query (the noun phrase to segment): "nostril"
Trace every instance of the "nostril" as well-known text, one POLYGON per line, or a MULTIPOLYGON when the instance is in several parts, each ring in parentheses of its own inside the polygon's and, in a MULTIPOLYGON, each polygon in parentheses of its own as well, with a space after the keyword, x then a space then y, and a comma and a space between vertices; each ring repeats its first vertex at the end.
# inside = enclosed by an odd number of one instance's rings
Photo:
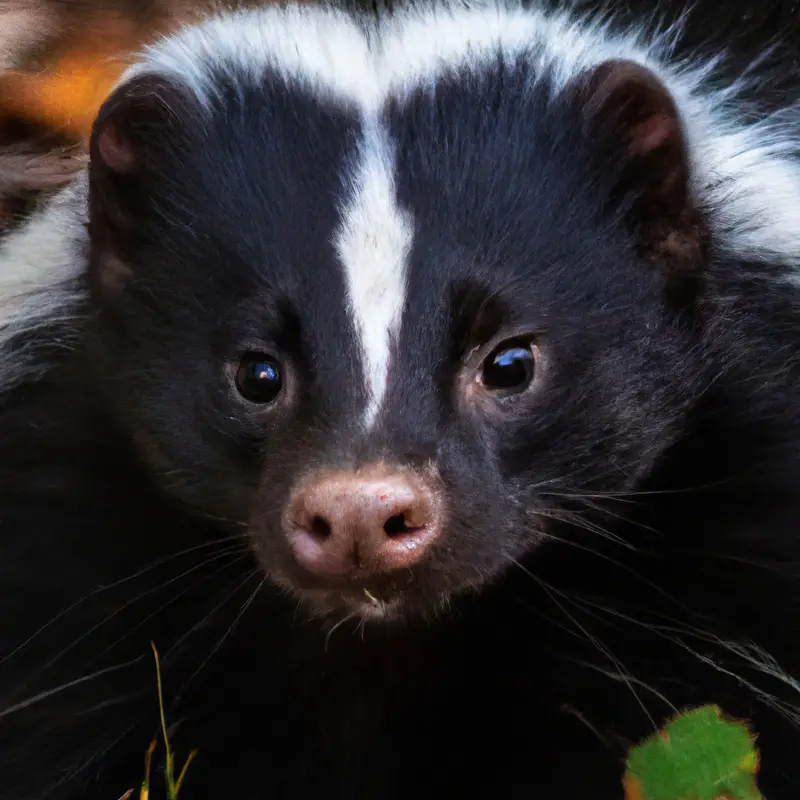
POLYGON ((384 525, 384 530, 387 535, 391 537, 399 536, 403 534, 411 533, 425 526, 413 525, 405 513, 402 513, 391 516, 384 525))
POLYGON ((321 539, 328 538, 331 534, 331 527, 327 520, 320 516, 316 515, 311 519, 310 529, 311 533, 321 539))

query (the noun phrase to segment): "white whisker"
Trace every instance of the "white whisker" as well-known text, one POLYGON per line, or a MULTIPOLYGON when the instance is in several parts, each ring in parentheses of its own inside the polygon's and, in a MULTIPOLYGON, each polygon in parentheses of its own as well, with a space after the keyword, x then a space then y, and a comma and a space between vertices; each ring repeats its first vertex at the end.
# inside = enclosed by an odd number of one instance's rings
POLYGON ((556 595, 562 596, 564 594, 549 585, 513 558, 513 563, 540 586, 560 610, 597 650, 609 660, 616 669, 619 676, 626 685, 647 718, 652 725, 654 730, 658 730, 658 725, 639 696, 632 682, 628 677, 628 671, 615 655, 601 642, 593 635, 572 615, 566 609, 556 598, 556 595))
POLYGON ((0 711, 0 719, 21 710, 28 708, 33 705, 49 698, 55 695, 103 676, 132 666, 141 661, 141 656, 125 663, 103 669, 77 679, 70 681, 52 689, 41 692, 23 701, 19 702, 0 711))

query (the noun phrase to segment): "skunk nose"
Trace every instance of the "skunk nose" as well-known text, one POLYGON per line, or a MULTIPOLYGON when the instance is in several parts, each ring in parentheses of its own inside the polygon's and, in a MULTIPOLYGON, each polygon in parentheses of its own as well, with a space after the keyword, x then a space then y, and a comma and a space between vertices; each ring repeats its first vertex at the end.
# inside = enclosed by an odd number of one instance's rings
POLYGON ((290 501, 288 517, 288 540, 296 561, 310 573, 323 578, 361 577, 412 566, 422 558, 440 533, 440 517, 436 493, 426 480, 418 476, 380 467, 372 467, 357 471, 320 474, 304 482, 290 501))

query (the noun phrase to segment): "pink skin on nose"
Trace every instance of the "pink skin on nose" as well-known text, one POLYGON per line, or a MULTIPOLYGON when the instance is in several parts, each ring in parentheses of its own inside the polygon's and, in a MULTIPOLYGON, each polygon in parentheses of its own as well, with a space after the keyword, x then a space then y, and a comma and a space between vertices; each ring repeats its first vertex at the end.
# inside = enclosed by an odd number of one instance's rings
POLYGON ((420 560, 440 533, 439 504, 435 487, 426 476, 391 469, 383 465, 370 465, 356 472, 342 471, 312 475, 294 494, 287 510, 287 539, 294 558, 301 567, 322 580, 339 580, 354 577, 367 577, 413 566, 420 560))

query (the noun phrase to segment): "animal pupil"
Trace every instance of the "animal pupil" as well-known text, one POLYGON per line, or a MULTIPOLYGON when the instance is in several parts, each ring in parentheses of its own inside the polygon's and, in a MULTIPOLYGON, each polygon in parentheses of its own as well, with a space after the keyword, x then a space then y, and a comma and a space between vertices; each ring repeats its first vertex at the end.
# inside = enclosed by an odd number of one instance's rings
POLYGON ((248 354, 241 360, 236 377, 236 385, 241 395, 247 400, 254 403, 265 404, 273 402, 280 393, 283 384, 280 368, 276 361, 271 357, 261 354, 248 354))
POLYGON ((534 357, 530 347, 515 346, 510 348, 505 346, 493 352, 484 366, 481 379, 485 387, 491 390, 506 393, 518 393, 524 391, 532 382, 535 371, 534 357))

